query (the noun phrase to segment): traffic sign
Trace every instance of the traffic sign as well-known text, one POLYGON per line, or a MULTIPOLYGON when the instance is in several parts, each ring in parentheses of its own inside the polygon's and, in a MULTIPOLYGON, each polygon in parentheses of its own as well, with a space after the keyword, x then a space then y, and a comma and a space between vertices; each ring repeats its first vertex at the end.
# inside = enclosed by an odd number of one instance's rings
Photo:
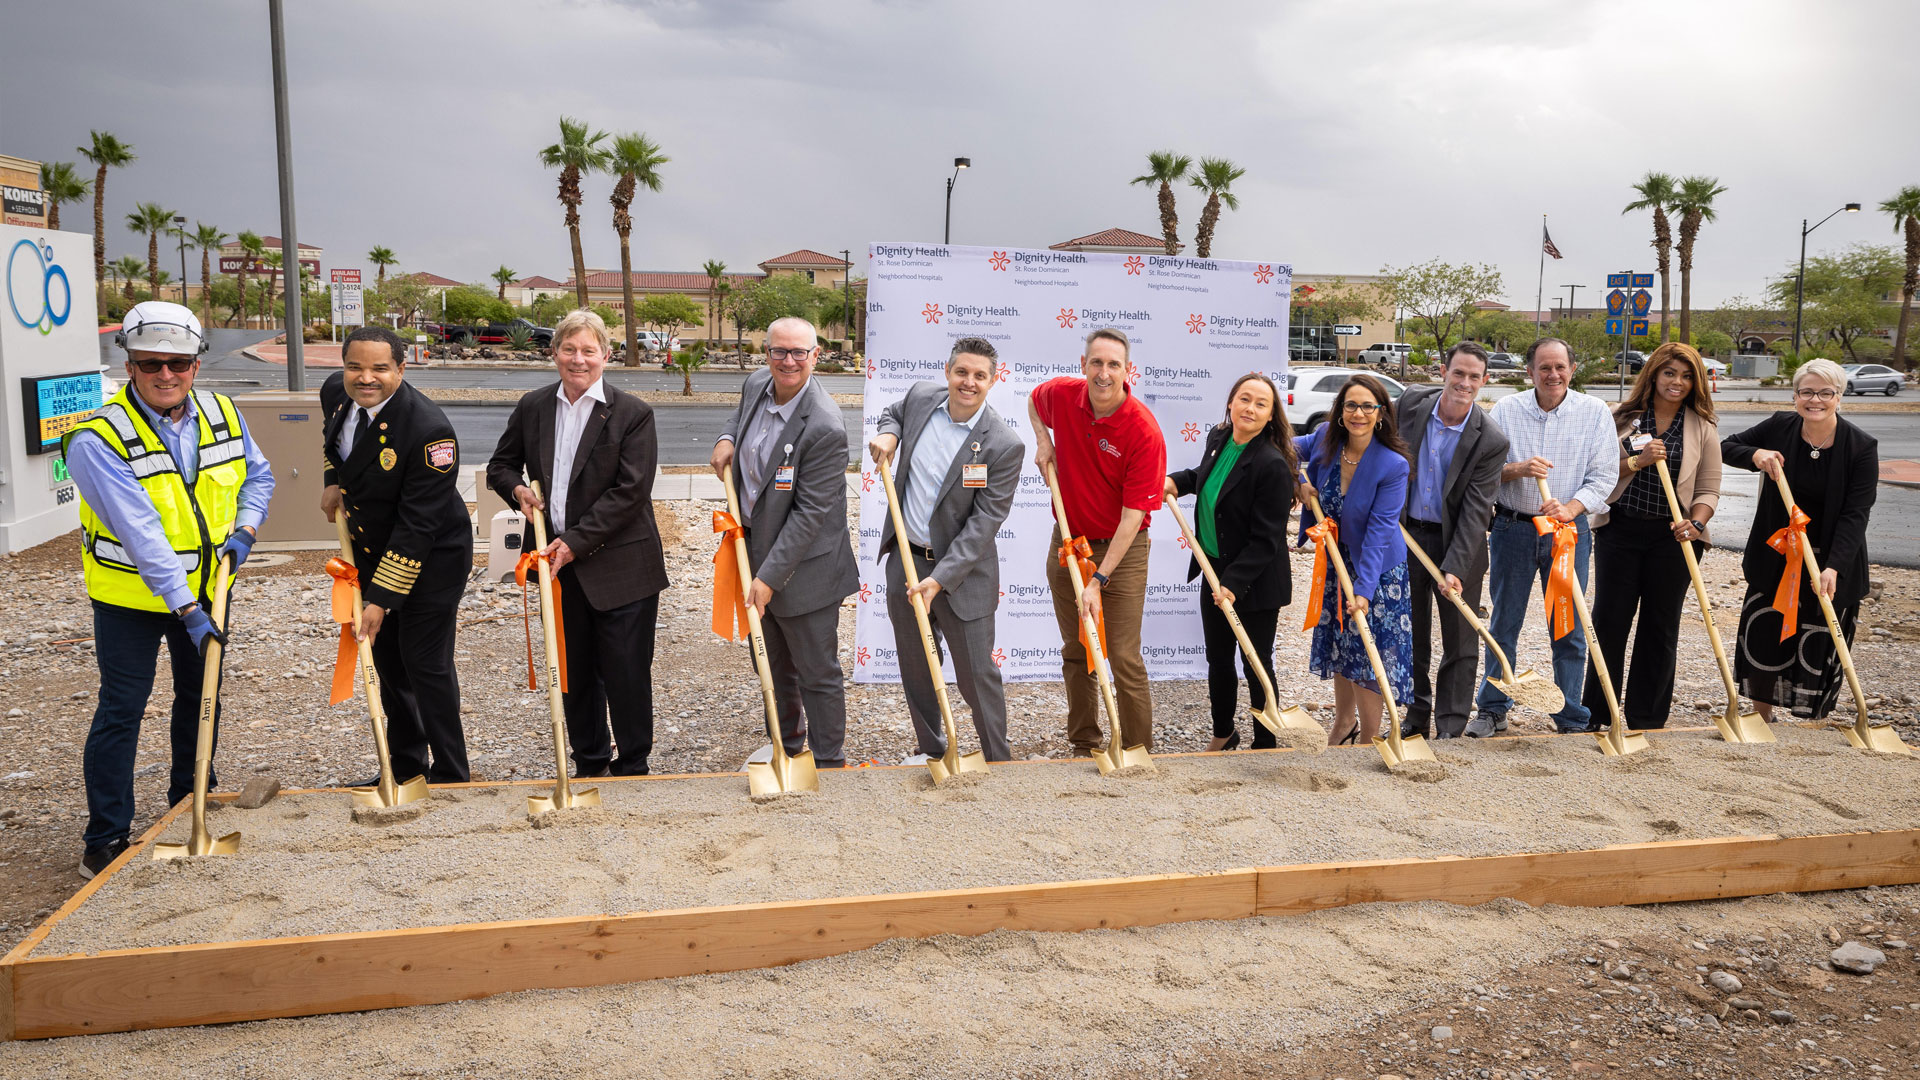
POLYGON ((1608 335, 1617 335, 1622 333, 1625 320, 1618 318, 1609 318, 1605 320, 1605 333, 1608 335))
POLYGON ((1616 289, 1607 295, 1606 300, 1608 315, 1617 316, 1622 315, 1629 298, 1623 290, 1616 289))
POLYGON ((1632 287, 1632 273, 1614 273, 1607 275, 1607 288, 1625 288, 1632 287))
POLYGON ((1357 336, 1363 332, 1363 328, 1359 325, 1347 324, 1341 324, 1333 326, 1333 333, 1337 336, 1357 336))
POLYGON ((1631 321, 1630 332, 1632 336, 1638 337, 1647 336, 1649 331, 1649 324, 1647 319, 1633 319, 1631 321))
POLYGON ((1638 289, 1647 288, 1651 288, 1654 284, 1654 274, 1640 274, 1636 273, 1631 275, 1631 287, 1638 289))
POLYGON ((1642 288, 1633 293, 1631 299, 1631 305, 1633 313, 1636 317, 1643 317, 1648 314, 1651 304, 1651 294, 1642 288))

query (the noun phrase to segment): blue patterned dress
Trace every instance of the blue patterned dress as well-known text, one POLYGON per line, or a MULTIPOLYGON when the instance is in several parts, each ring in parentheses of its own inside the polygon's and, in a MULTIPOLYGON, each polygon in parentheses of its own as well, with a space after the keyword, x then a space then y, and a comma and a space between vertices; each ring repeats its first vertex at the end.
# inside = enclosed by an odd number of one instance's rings
MULTIPOLYGON (((1404 560, 1384 571, 1369 602, 1369 624, 1397 706, 1404 710, 1413 700, 1411 597, 1408 565, 1404 560)), ((1322 679, 1337 675, 1376 693, 1379 684, 1350 613, 1343 632, 1336 622, 1342 595, 1337 573, 1329 565, 1320 621, 1314 630, 1310 651, 1310 669, 1322 679)), ((1321 505, 1330 520, 1338 520, 1343 504, 1339 469, 1330 469, 1318 492, 1321 505)), ((1338 548, 1351 574, 1356 562, 1350 552, 1346 535, 1342 535, 1338 548)))

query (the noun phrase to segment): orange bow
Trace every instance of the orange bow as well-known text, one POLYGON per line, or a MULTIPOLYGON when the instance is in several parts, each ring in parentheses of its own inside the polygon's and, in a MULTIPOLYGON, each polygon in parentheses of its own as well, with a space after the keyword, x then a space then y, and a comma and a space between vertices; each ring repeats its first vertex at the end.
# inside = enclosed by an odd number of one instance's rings
POLYGON ((1537 516, 1532 519, 1539 535, 1553 535, 1549 577, 1543 594, 1552 638, 1557 639, 1571 632, 1576 623, 1574 604, 1574 591, 1579 588, 1574 559, 1578 538, 1578 526, 1572 522, 1559 522, 1547 516, 1537 516))
MULTIPOLYGON (((521 555, 514 568, 515 580, 522 589, 523 609, 523 624, 526 634, 529 675, 528 690, 537 690, 534 655, 531 636, 531 617, 526 593, 528 571, 538 563, 548 561, 543 552, 529 550, 521 555)), ((557 576, 549 572, 551 590, 554 628, 558 655, 558 681, 562 693, 568 692, 568 672, 564 620, 560 615, 562 590, 557 576)))
POLYGON ((332 578, 331 605, 332 618, 341 629, 330 695, 330 705, 336 705, 353 697, 358 656, 357 643, 353 630, 357 617, 355 598, 359 585, 357 569, 343 558, 336 556, 328 560, 324 570, 332 578))
POLYGON ((740 577, 736 542, 746 531, 729 512, 713 511, 712 528, 721 538, 713 559, 715 568, 712 587, 711 628, 715 634, 729 641, 737 641, 747 636, 748 624, 745 598, 739 586, 740 577))
MULTIPOLYGON (((1098 568, 1091 558, 1092 552, 1089 541, 1082 535, 1063 543, 1057 553, 1059 565, 1078 575, 1083 588, 1098 568)), ((1087 637, 1084 619, 1081 619, 1078 639, 1086 653, 1086 660, 1089 673, 1096 672, 1094 654, 1087 637)), ((1104 607, 1096 623, 1101 656, 1107 655, 1107 635, 1104 631, 1104 607)))
MULTIPOLYGON (((1322 616, 1330 548, 1338 542, 1338 525, 1335 519, 1329 517, 1305 530, 1306 535, 1314 541, 1316 549, 1310 588, 1310 596, 1302 629, 1311 630, 1318 626, 1322 616)), ((1341 631, 1344 632, 1345 597, 1343 592, 1336 596, 1336 620, 1341 631)))
POLYGON ((1801 568, 1807 543, 1806 528, 1811 519, 1795 505, 1790 510, 1789 524, 1773 533, 1767 541, 1768 545, 1785 556, 1786 561, 1785 570, 1777 588, 1772 607, 1783 615, 1779 641, 1785 642, 1797 631, 1801 568))

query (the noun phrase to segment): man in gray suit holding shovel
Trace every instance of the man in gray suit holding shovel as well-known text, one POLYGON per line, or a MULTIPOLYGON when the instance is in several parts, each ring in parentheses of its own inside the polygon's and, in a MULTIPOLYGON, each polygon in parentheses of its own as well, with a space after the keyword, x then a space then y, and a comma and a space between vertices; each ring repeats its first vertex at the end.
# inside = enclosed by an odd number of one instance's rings
MULTIPOLYGON (((1010 512, 1019 478, 1024 446, 985 399, 997 376, 997 353, 990 342, 969 336, 954 342, 946 368, 946 386, 926 381, 910 388, 905 398, 884 408, 869 449, 876 463, 897 459, 894 476, 919 585, 935 633, 952 656, 959 692, 971 709, 982 752, 988 761, 1010 761, 1003 682, 993 658, 999 578, 996 534, 1010 512)), ((946 740, 934 683, 942 674, 929 669, 906 587, 895 534, 890 525, 884 529, 878 557, 896 554, 887 567, 887 604, 896 642, 903 686, 921 754, 938 759, 946 753, 946 740)))
POLYGON ((838 650, 840 603, 858 588, 858 571, 848 531, 846 474, 850 445, 838 405, 812 375, 819 351, 815 328, 804 319, 789 317, 772 322, 767 337, 768 366, 746 378, 737 410, 724 424, 710 462, 717 475, 734 466, 753 577, 746 602, 761 614, 783 745, 790 756, 810 745, 819 768, 844 768, 845 694, 838 650))

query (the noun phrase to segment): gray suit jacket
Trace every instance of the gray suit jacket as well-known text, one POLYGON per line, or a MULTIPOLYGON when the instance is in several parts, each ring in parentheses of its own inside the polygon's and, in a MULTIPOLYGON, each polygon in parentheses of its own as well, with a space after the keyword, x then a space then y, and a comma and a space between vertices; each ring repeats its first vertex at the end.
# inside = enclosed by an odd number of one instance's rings
MULTIPOLYGON (((983 405, 973 433, 956 456, 939 471, 939 495, 931 516, 928 540, 939 558, 928 575, 937 580, 957 616, 969 620, 985 617, 998 607, 999 583, 996 534, 1011 510, 1025 449, 991 405, 983 405), (961 484, 962 465, 976 462, 988 465, 986 488, 967 488, 961 484)), ((894 482, 903 500, 908 485, 912 451, 934 410, 948 399, 946 388, 926 381, 912 386, 904 399, 886 406, 877 424, 878 434, 894 434, 900 441, 895 456, 894 482)), ((878 554, 881 560, 898 545, 890 519, 884 530, 878 554)))
MULTIPOLYGON (((800 402, 777 438, 772 463, 790 462, 796 468, 792 490, 778 491, 770 468, 746 524, 753 574, 775 591, 767 610, 776 616, 799 616, 842 601, 858 588, 858 571, 848 531, 846 472, 850 448, 839 407, 816 379, 802 391, 800 402), (793 446, 790 458, 783 448, 793 446)), ((765 367, 752 373, 744 383, 740 404, 719 433, 736 441, 749 427, 753 417, 766 402, 771 373, 765 367)), ((733 472, 737 483, 744 483, 744 472, 737 462, 733 472)))
MULTIPOLYGON (((1447 471, 1442 494, 1441 536, 1445 554, 1438 564, 1443 572, 1452 574, 1464 583, 1476 583, 1485 575, 1488 563, 1487 537, 1493 504, 1508 448, 1508 440, 1484 410, 1477 406, 1471 410, 1447 471)), ((1428 423, 1442 391, 1437 387, 1411 387, 1396 402, 1396 418, 1401 435, 1409 444, 1413 466, 1404 516, 1410 512, 1421 463, 1420 450, 1428 423)))

